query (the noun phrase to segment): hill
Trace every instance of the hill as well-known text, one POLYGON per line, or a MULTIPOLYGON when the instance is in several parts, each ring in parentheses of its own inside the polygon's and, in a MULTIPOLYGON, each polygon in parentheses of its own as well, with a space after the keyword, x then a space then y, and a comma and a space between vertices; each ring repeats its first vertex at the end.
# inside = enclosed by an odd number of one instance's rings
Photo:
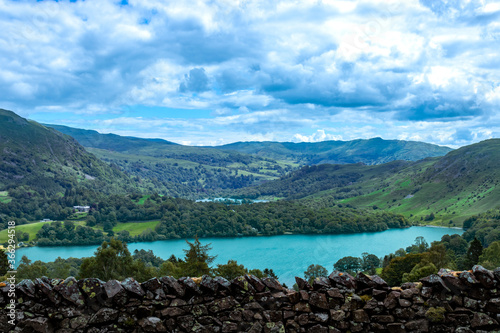
POLYGON ((10 111, 0 109, 0 191, 10 188, 24 186, 29 189, 50 194, 61 192, 70 187, 76 185, 98 188, 104 192, 114 192, 135 186, 129 177, 116 168, 110 166, 86 151, 76 140, 53 129, 23 118, 10 111))
POLYGON ((381 164, 396 160, 416 161, 429 157, 442 156, 451 151, 451 148, 420 142, 396 140, 384 140, 379 138, 364 140, 342 141, 326 141, 314 143, 268 142, 239 142, 217 147, 218 149, 227 150, 232 150, 248 154, 279 160, 286 160, 303 165, 311 165, 328 163, 333 164, 344 164, 363 163, 369 165, 381 164))
POLYGON ((297 168, 295 164, 288 162, 283 162, 233 151, 220 150, 210 147, 185 146, 159 139, 144 139, 132 137, 126 137, 113 134, 101 134, 95 131, 86 130, 56 125, 46 125, 72 136, 89 151, 106 162, 116 165, 123 171, 149 182, 148 190, 172 196, 190 198, 196 198, 219 195, 223 189, 236 189, 275 179, 297 168))
POLYGON ((348 204, 355 207, 379 209, 402 214, 416 222, 454 226, 459 226, 467 217, 484 212, 498 206, 500 201, 500 191, 499 187, 500 173, 497 167, 500 163, 500 139, 492 139, 458 149, 442 157, 429 158, 415 162, 393 162, 376 166, 356 165, 306 167, 278 180, 237 192, 242 197, 249 196, 253 198, 261 196, 273 196, 306 201, 311 205, 327 206, 333 203, 348 204))

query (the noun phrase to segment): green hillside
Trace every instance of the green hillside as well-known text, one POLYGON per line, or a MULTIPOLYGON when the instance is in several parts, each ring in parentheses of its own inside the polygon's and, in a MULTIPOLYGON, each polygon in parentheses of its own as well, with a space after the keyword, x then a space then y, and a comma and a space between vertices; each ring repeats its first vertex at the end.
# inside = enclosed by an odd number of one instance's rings
POLYGON ((286 160, 305 165, 321 164, 325 163, 336 164, 344 164, 363 163, 368 165, 381 164, 396 160, 400 160, 415 161, 429 157, 442 156, 451 151, 451 148, 420 142, 396 140, 384 140, 380 138, 374 138, 367 140, 339 141, 326 141, 314 143, 268 142, 239 142, 218 147, 218 149, 239 151, 243 153, 280 160, 286 160))
POLYGON ((430 158, 415 162, 393 162, 376 166, 356 165, 331 165, 311 168, 306 167, 278 180, 236 192, 241 196, 258 197, 273 196, 294 199, 300 198, 311 205, 327 206, 333 203, 347 204, 355 207, 379 209, 402 214, 414 221, 429 224, 439 224, 449 226, 460 226, 467 217, 484 212, 500 205, 500 190, 498 184, 500 180, 500 173, 498 167, 500 163, 500 139, 492 139, 458 149, 449 153, 443 157, 430 158))
MULTIPOLYGON (((100 191, 107 192, 123 191, 135 187, 131 179, 117 169, 109 166, 88 152, 72 138, 53 129, 23 118, 10 111, 0 109, 0 191, 15 187, 26 186, 26 188, 49 194, 63 192, 66 188, 76 185, 98 188, 100 191)), ((8 200, 2 191, 2 203, 8 200)))
POLYGON ((220 195, 221 191, 241 188, 275 179, 297 168, 296 164, 289 162, 283 162, 237 152, 220 150, 212 148, 185 146, 176 144, 160 139, 145 139, 130 137, 125 137, 112 134, 99 134, 98 132, 55 125, 47 125, 73 137, 88 150, 104 161, 116 166, 121 170, 140 179, 149 192, 156 192, 176 197, 195 198, 220 195))

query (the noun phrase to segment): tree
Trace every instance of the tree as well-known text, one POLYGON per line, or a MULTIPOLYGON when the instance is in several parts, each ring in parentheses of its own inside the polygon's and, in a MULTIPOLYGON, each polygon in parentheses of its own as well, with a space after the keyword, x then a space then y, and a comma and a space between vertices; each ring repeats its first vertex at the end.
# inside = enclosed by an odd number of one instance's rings
POLYGON ((9 263, 8 261, 8 257, 6 252, 2 250, 0 250, 0 276, 4 276, 10 269, 9 263))
POLYGON ((366 252, 362 253, 362 269, 363 271, 367 271, 369 275, 373 275, 376 273, 376 269, 380 267, 380 258, 373 254, 370 254, 366 252))
POLYGON ((304 273, 304 277, 311 285, 315 279, 319 277, 327 277, 328 275, 328 271, 323 266, 319 265, 311 264, 304 273))
POLYGON ((484 249, 483 253, 479 258, 479 264, 480 264, 486 268, 492 270, 498 267, 500 267, 500 241, 496 241, 492 243, 491 243, 489 247, 485 249, 484 249))
POLYGON ((404 273, 410 273, 415 266, 422 260, 423 254, 408 254, 403 257, 397 257, 393 258, 388 266, 383 269, 381 276, 389 285, 394 286, 401 284, 404 273))
POLYGON ((227 264, 221 264, 217 265, 217 267, 214 272, 216 276, 221 276, 229 280, 231 280, 239 276, 242 276, 248 273, 248 270, 242 265, 238 265, 236 260, 229 260, 227 264))
POLYGON ((107 281, 114 279, 121 280, 130 276, 130 270, 133 263, 133 259, 126 244, 116 239, 112 238, 109 242, 104 241, 100 247, 97 250, 94 257, 84 259, 80 268, 80 278, 86 278, 95 277, 107 281))
POLYGON ((438 270, 435 265, 427 260, 422 260, 421 262, 414 266, 410 273, 404 273, 402 277, 402 282, 413 282, 417 281, 421 278, 437 273, 438 270))
POLYGON ((413 245, 406 248, 406 252, 409 253, 421 253, 426 252, 429 248, 429 246, 424 237, 420 236, 418 236, 417 238, 416 236, 415 242, 413 245))
POLYGON ((476 238, 474 238, 469 247, 466 254, 466 258, 464 264, 466 267, 466 269, 470 269, 479 262, 479 259, 482 254, 483 250, 483 247, 480 241, 476 238))
POLYGON ((211 270, 209 265, 215 260, 216 256, 211 256, 207 253, 212 249, 210 243, 203 246, 196 235, 194 242, 192 243, 186 240, 186 241, 189 246, 189 250, 183 250, 186 254, 184 262, 180 263, 179 265, 184 276, 194 277, 198 277, 204 275, 211 275, 211 270))
POLYGON ((360 258, 350 256, 346 256, 338 260, 334 265, 334 269, 340 271, 349 273, 354 275, 355 274, 360 271, 362 267, 360 258))
POLYGON ((32 264, 31 260, 28 259, 24 254, 17 269, 17 273, 16 278, 17 280, 30 279, 32 280, 47 275, 47 268, 45 264, 41 261, 37 261, 32 264))

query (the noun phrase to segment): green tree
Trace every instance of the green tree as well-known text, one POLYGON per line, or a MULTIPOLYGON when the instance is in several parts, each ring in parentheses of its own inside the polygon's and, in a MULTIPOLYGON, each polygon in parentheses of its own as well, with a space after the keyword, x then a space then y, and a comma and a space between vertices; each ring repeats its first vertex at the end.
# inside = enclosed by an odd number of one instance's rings
POLYGON ((415 282, 422 278, 438 272, 438 270, 435 265, 427 260, 422 260, 421 262, 414 266, 412 270, 408 273, 404 273, 402 277, 402 282, 415 282))
POLYGON ((32 261, 27 258, 27 256, 23 255, 20 263, 17 269, 17 273, 16 278, 17 280, 30 279, 32 280, 47 275, 47 268, 44 263, 40 261, 35 261, 33 264, 32 261))
POLYGON ((354 275, 362 269, 361 259, 357 257, 347 256, 338 260, 334 265, 334 269, 340 271, 349 273, 354 275))
POLYGON ((97 250, 94 257, 84 259, 80 268, 80 278, 88 278, 93 277, 108 281, 112 279, 122 280, 130 276, 131 268, 133 264, 133 259, 128 249, 126 244, 116 239, 112 238, 109 242, 104 241, 102 244, 97 250))
POLYGON ((479 264, 480 264, 486 268, 492 270, 498 267, 500 267, 500 241, 496 241, 492 243, 491 243, 489 247, 483 250, 483 254, 479 257, 479 264))
POLYGON ((479 259, 482 254, 483 250, 483 247, 480 241, 476 238, 474 238, 474 239, 471 243, 467 251, 465 261, 464 263, 466 267, 466 269, 470 269, 479 262, 479 259))
POLYGON ((9 271, 10 270, 7 253, 5 251, 1 250, 0 251, 0 276, 2 276, 6 275, 7 271, 9 271))
POLYGON ((396 257, 391 260, 389 265, 383 269, 381 276, 389 285, 394 286, 401 284, 404 273, 410 273, 415 266, 422 260, 424 254, 408 254, 403 257, 396 257))
POLYGON ((229 280, 231 280, 239 276, 242 276, 248 273, 248 270, 242 265, 238 265, 236 260, 229 260, 227 264, 221 264, 217 265, 217 267, 214 271, 215 275, 217 276, 221 276, 229 280))
POLYGON ((370 254, 366 252, 365 252, 363 253, 362 254, 362 270, 368 272, 368 274, 373 275, 376 273, 376 269, 380 267, 380 258, 373 254, 370 254))
POLYGON ((327 277, 328 273, 327 269, 320 265, 311 264, 304 273, 304 276, 307 281, 311 284, 312 284, 314 280, 318 277, 327 277))
POLYGON ((207 253, 212 249, 210 243, 203 246, 196 235, 194 242, 192 243, 186 240, 187 244, 189 245, 189 249, 183 250, 186 254, 184 262, 179 263, 183 276, 195 277, 199 277, 203 275, 211 275, 211 270, 209 265, 215 260, 216 256, 211 256, 207 253))

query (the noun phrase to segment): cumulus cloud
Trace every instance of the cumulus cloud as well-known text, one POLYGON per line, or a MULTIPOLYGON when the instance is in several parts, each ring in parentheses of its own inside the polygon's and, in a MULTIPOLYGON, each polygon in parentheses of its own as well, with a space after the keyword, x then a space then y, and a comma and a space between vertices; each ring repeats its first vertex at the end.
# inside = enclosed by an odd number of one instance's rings
POLYGON ((337 135, 329 134, 325 133, 325 130, 317 130, 316 132, 311 135, 307 136, 308 135, 296 134, 295 133, 293 142, 318 142, 332 140, 342 140, 342 136, 341 135, 337 135))
MULTIPOLYGON (((500 106, 500 7, 496 1, 482 0, 436 1, 432 0, 408 1, 363 0, 349 1, 215 1, 191 0, 176 2, 133 0, 123 3, 111 0, 93 1, 41 1, 37 2, 0 0, 0 45, 2 49, 0 56, 0 105, 41 121, 54 121, 69 124, 79 115, 88 115, 87 127, 106 124, 119 131, 125 119, 136 119, 140 129, 134 135, 144 135, 144 128, 163 137, 170 133, 179 141, 197 143, 244 139, 267 139, 305 141, 310 142, 340 138, 346 139, 374 136, 415 139, 456 146, 498 135, 500 128, 497 113, 500 106), (199 136, 190 128, 179 123, 179 110, 185 110, 183 120, 213 135, 199 136), (141 109, 153 106, 163 111, 144 116, 141 109), (197 118, 190 115, 192 110, 206 110, 205 115, 197 118), (107 122, 93 122, 96 118, 107 122)), ((135 133, 131 124, 126 133, 135 133)))

